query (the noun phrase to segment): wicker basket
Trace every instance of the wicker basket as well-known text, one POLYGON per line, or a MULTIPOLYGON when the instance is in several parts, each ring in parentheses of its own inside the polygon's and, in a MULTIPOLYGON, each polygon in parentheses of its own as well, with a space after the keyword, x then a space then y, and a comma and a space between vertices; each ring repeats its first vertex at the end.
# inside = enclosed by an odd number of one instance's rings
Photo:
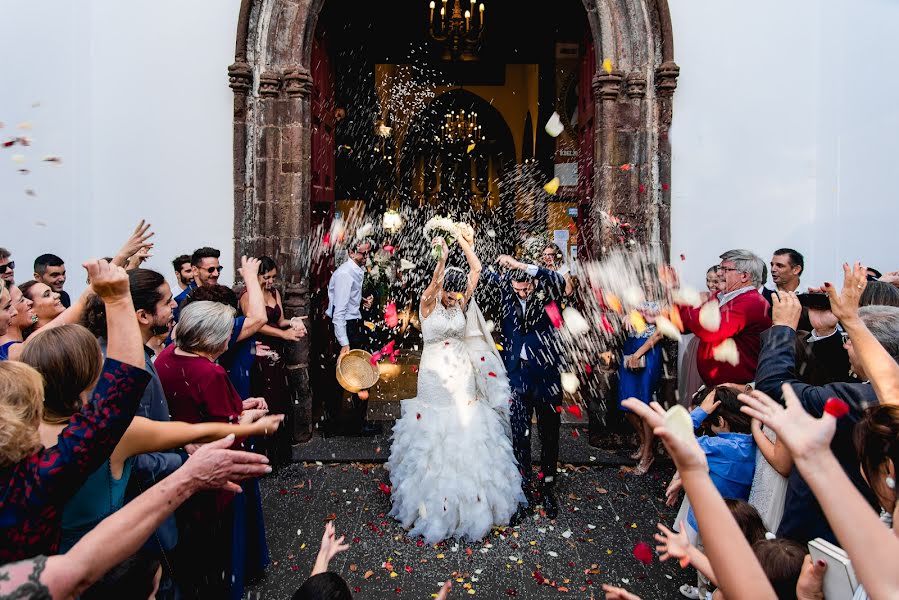
POLYGON ((372 354, 362 350, 356 349, 350 351, 337 361, 336 377, 339 384, 349 392, 354 393, 370 388, 378 382, 379 376, 379 368, 371 363, 372 354))

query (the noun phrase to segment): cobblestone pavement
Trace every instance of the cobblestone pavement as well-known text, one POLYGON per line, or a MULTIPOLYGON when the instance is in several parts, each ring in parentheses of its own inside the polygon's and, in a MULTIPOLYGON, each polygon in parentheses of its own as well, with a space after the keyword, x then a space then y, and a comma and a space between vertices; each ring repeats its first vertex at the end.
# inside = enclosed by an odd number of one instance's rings
POLYGON ((599 584, 606 582, 628 588, 646 600, 679 598, 678 587, 690 579, 689 571, 681 571, 676 563, 659 563, 652 537, 657 522, 670 523, 676 512, 664 506, 664 488, 672 473, 671 465, 656 466, 647 476, 636 477, 616 466, 568 467, 559 475, 558 492, 563 507, 555 523, 537 515, 516 529, 497 530, 480 543, 449 542, 434 547, 406 537, 402 528, 388 516, 390 496, 378 487, 388 479, 382 464, 308 462, 291 465, 263 480, 262 491, 272 563, 263 579, 248 589, 249 600, 289 599, 311 570, 326 520, 333 518, 338 532, 347 536, 351 549, 332 560, 331 569, 344 576, 357 599, 402 598, 430 599, 447 578, 456 580, 450 598, 475 597, 494 599, 513 597, 527 599, 554 598, 562 594, 579 598, 603 598, 599 584), (635 558, 634 548, 642 541, 654 549, 648 565, 635 558))

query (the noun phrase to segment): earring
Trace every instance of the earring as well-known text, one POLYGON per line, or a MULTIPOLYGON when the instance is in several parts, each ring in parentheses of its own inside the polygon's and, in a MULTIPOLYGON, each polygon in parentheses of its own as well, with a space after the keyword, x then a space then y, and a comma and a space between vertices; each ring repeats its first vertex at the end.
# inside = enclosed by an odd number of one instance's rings
POLYGON ((885 479, 885 483, 888 488, 891 489, 895 489, 895 480, 892 476, 887 476, 885 479))

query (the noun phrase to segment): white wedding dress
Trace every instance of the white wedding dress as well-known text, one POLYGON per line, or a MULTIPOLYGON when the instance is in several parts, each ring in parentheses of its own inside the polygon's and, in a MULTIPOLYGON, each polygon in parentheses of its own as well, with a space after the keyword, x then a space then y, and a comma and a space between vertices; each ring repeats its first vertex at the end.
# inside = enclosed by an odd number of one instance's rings
POLYGON ((417 398, 402 401, 402 416, 396 423, 387 467, 392 487, 392 507, 389 514, 400 522, 412 537, 421 536, 429 544, 452 538, 480 540, 495 526, 508 524, 519 503, 525 503, 520 474, 513 453, 508 415, 511 396, 503 365, 482 316, 472 298, 466 316, 460 308, 446 309, 438 297, 436 308, 422 323, 424 344, 418 376, 417 398))

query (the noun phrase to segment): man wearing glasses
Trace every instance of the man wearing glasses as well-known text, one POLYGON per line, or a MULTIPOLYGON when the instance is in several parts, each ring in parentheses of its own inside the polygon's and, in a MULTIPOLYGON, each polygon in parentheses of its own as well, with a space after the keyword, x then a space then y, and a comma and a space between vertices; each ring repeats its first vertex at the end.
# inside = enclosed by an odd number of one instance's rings
MULTIPOLYGON (((328 286, 329 303, 326 314, 331 318, 334 330, 334 335, 340 347, 338 359, 353 349, 369 350, 361 313, 363 280, 366 272, 365 266, 374 245, 370 239, 364 238, 356 241, 348 250, 348 260, 334 271, 328 286)), ((341 424, 339 397, 326 399, 325 405, 328 421, 327 429, 330 434, 367 435, 374 435, 380 432, 375 424, 366 423, 368 402, 354 396, 352 400, 352 409, 346 417, 345 422, 341 424)))
MULTIPOLYGON (((772 323, 769 313, 769 304, 757 290, 765 283, 766 267, 764 261, 750 251, 737 249, 722 253, 718 273, 723 279, 723 288, 708 302, 717 302, 720 314, 720 325, 716 328, 702 326, 700 315, 702 309, 686 306, 679 306, 680 315, 686 329, 700 339, 697 355, 697 365, 700 374, 707 387, 727 383, 747 384, 754 381, 761 347, 761 333, 770 328, 772 323), (730 340, 736 346, 736 355, 724 356, 719 348, 724 344, 730 345, 730 340)), ((709 324, 709 319, 701 319, 709 324)))
POLYGON ((5 248, 0 247, 0 279, 9 283, 10 285, 14 284, 14 276, 15 262, 11 260, 11 253, 5 248))
POLYGON ((193 274, 193 281, 174 298, 179 307, 174 310, 174 317, 176 322, 180 314, 180 307, 184 300, 196 289, 201 286, 210 286, 217 285, 219 277, 223 269, 219 261, 220 255, 220 250, 209 247, 203 247, 194 251, 190 258, 193 274))

